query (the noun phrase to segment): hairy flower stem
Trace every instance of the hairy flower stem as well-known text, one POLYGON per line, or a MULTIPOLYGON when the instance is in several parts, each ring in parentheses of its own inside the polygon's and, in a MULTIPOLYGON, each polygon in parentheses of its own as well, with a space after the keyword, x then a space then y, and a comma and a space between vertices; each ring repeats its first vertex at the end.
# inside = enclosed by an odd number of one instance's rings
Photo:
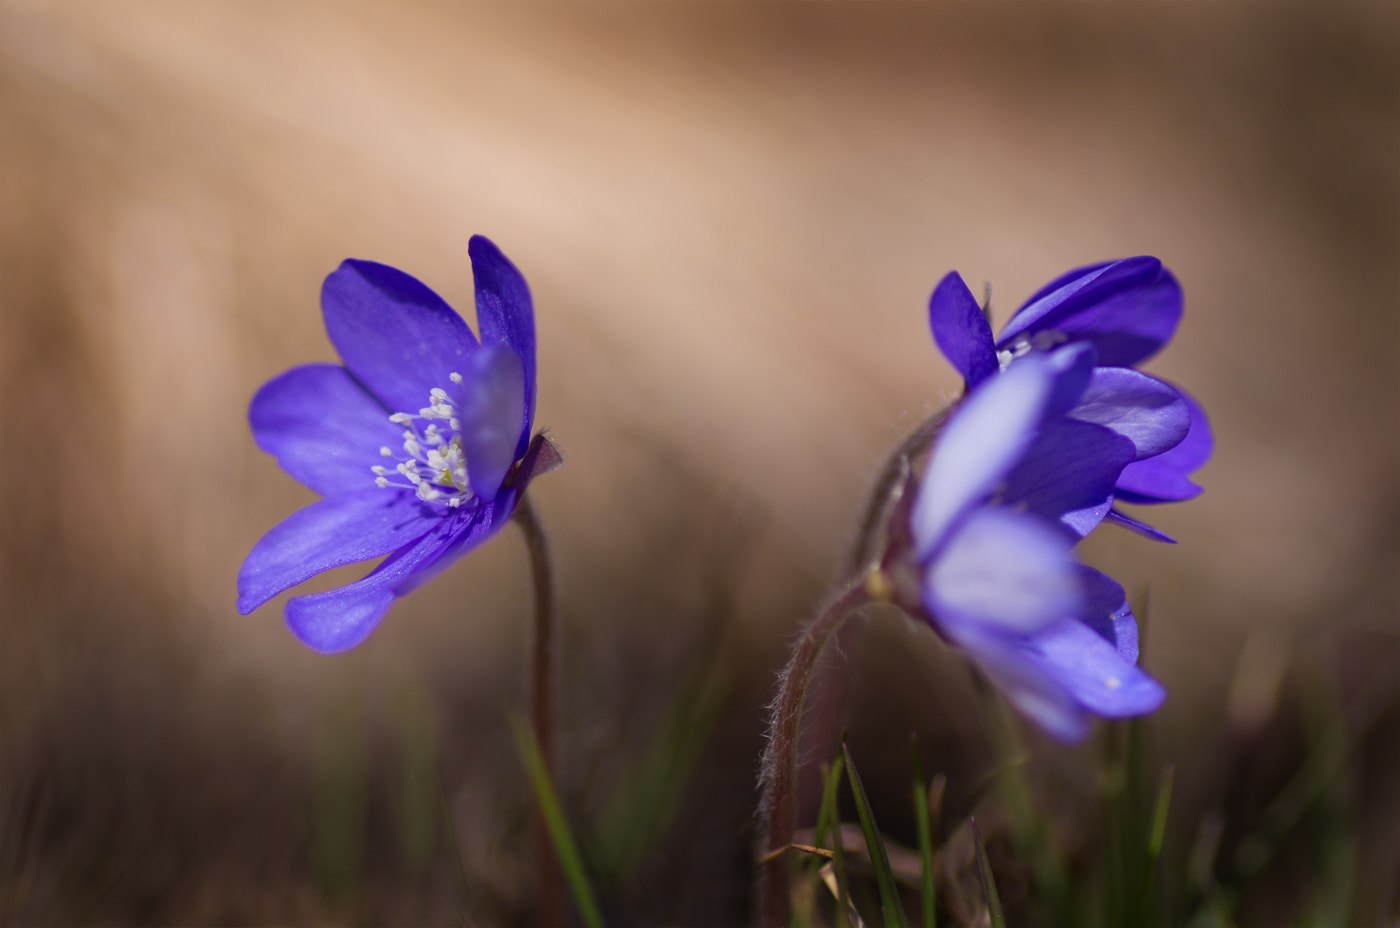
MULTIPOLYGON (((859 581, 848 585, 802 632, 794 648, 792 658, 781 674, 778 694, 773 704, 767 747, 762 766, 762 797, 760 807, 764 830, 764 854, 770 853, 791 845, 796 824, 799 779, 803 758, 803 710, 810 684, 821 665, 823 653, 850 618, 871 600, 863 576, 859 581)), ((790 903, 791 855, 779 854, 765 864, 760 874, 760 917, 762 925, 777 928, 787 925, 790 903)))
POLYGON ((888 456, 872 488, 853 543, 842 569, 841 576, 843 580, 853 578, 868 568, 882 553, 877 546, 880 531, 889 515, 892 500, 901 488, 902 482, 911 469, 913 461, 928 450, 956 406, 955 401, 919 424, 888 456))
MULTIPOLYGON (((528 703, 529 715, 545 770, 558 789, 555 735, 555 709, 557 698, 559 610, 553 564, 547 537, 527 493, 522 495, 513 516, 522 531, 529 555, 535 596, 535 618, 532 628, 528 677, 528 703)), ((545 928, 561 928, 567 924, 560 871, 541 809, 536 807, 533 828, 536 846, 539 924, 545 928)))

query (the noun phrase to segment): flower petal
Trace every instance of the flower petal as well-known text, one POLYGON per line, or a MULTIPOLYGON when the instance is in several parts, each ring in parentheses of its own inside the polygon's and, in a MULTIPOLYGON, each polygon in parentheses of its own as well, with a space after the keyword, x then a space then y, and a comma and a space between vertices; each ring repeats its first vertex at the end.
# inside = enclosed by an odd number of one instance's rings
POLYGON ((296 480, 323 495, 358 491, 375 486, 371 468, 383 462, 378 449, 401 444, 400 429, 388 421, 389 411, 342 367, 337 365, 315 364, 296 367, 267 382, 255 395, 249 406, 249 422, 258 447, 276 457, 279 466, 296 480))
POLYGON ((982 508, 968 517, 926 571, 923 590, 925 605, 934 616, 952 615, 1021 633, 1032 631, 1065 615, 1078 613, 1083 600, 1075 562, 1069 555, 1070 543, 1063 535, 1033 517, 1003 509, 982 508))
POLYGON ((430 390, 449 387, 449 374, 460 371, 478 345, 467 324, 434 292, 412 276, 387 265, 353 259, 345 261, 324 281, 321 300, 327 333, 347 368, 393 412, 415 413, 429 402, 430 390))
POLYGON ((1118 482, 1118 497, 1128 503, 1150 504, 1186 500, 1199 495, 1203 490, 1186 476, 1199 468, 1209 459, 1213 449, 1213 435, 1207 416, 1197 401, 1184 391, 1176 389, 1189 412, 1190 422, 1186 435, 1177 445, 1159 455, 1128 465, 1118 482))
POLYGON ((1129 606, 1122 586, 1103 573, 1085 565, 1079 565, 1080 580, 1085 593, 1085 601, 1079 617, 1085 624, 1113 646, 1123 660, 1136 665, 1139 653, 1139 637, 1137 624, 1129 606))
POLYGON ((1002 500, 1006 505, 1029 510, 1052 522, 1058 521, 1080 538, 1092 531, 1109 511, 1113 501, 1115 484, 1125 465, 1134 459, 1135 450, 1131 441, 1102 426, 1067 418, 1058 418, 1044 425, 1018 465, 1008 476, 1002 500))
POLYGON ((1076 419, 1104 426, 1130 439, 1136 448, 1135 461, 1158 455, 1179 444, 1186 435, 1190 424, 1190 410, 1178 392, 1166 383, 1134 370, 1114 367, 1099 367, 1094 370, 1088 386, 1068 414, 1076 419))
POLYGON ((1055 375, 1043 358, 1029 357, 1011 366, 1006 372, 987 381, 964 400, 944 430, 930 458, 910 517, 919 559, 930 557, 959 517, 982 500, 1018 462, 1036 433, 1055 385, 1055 375))
POLYGON ((447 551, 482 518, 476 507, 463 507, 442 518, 433 529, 416 540, 398 549, 363 579, 336 589, 291 599, 286 604, 286 622, 293 634, 306 645, 323 654, 346 650, 362 642, 372 631, 399 593, 414 582, 420 574, 434 569, 447 551))
POLYGON ((444 507, 426 505, 409 492, 371 486, 368 490, 326 498, 299 510, 270 530, 256 543, 239 571, 237 611, 246 615, 272 597, 327 569, 385 555, 425 535, 448 513, 444 507))
POLYGON ((1052 330, 1095 343, 1101 365, 1130 367, 1151 356, 1170 339, 1180 319, 1182 304, 1180 285, 1155 257, 1144 256, 1129 258, 1064 275, 1055 289, 1044 288, 1012 317, 996 342, 1000 350, 1024 334, 1052 330))
POLYGON ((1026 655, 1064 687, 1077 702, 1093 714, 1109 718, 1122 718, 1145 714, 1158 708, 1165 699, 1165 690, 1142 670, 1125 659, 1116 648, 1087 625, 1075 619, 1066 619, 1029 638, 1026 655))
POLYGON ((514 459, 524 401, 523 372, 519 356, 508 344, 482 346, 468 361, 462 373, 463 379, 458 407, 462 448, 466 458, 471 489, 480 499, 493 499, 514 459))
POLYGON ((1157 529, 1147 524, 1128 516, 1114 507, 1104 517, 1104 521, 1118 525, 1151 540, 1172 544, 1176 544, 1176 540, 1157 529))
POLYGON ((940 623, 940 628, 951 641, 968 655, 1002 691, 1009 702, 1054 738, 1064 742, 1080 742, 1089 732, 1089 716, 1062 684, 1042 667, 1029 650, 1024 638, 973 623, 956 620, 950 623, 940 623))
POLYGON ((536 350, 532 298, 524 277, 492 241, 476 234, 468 242, 468 252, 472 262, 476 294, 477 316, 482 345, 509 345, 518 356, 522 366, 524 390, 523 418, 513 458, 523 457, 529 441, 536 396, 536 350))
POLYGON ((957 272, 951 272, 935 287, 929 302, 930 325, 936 342, 945 356, 964 377, 969 390, 997 373, 999 368, 990 324, 968 287, 957 272))

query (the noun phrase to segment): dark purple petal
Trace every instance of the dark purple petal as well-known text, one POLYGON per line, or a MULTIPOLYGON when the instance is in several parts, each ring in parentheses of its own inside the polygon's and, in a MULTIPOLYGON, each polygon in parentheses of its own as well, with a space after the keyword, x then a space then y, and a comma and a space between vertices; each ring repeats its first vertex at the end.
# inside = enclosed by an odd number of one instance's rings
POLYGON ((1099 353, 1099 365, 1131 367, 1151 356, 1170 339, 1180 319, 1182 304, 1180 285, 1156 258, 1146 256, 1122 260, 1063 276, 1061 285, 1046 293, 1044 288, 1013 316, 997 341, 997 349, 1007 348, 1021 336, 1043 331, 1058 331, 1076 340, 1093 341, 1099 353))
POLYGON ((296 480, 323 495, 352 492, 375 487, 371 467, 384 463, 378 451, 382 446, 401 446, 401 428, 388 422, 389 410, 339 365, 313 364, 294 368, 265 383, 250 402, 249 419, 255 441, 262 450, 274 456, 282 469, 296 480))
POLYGON ((1089 716, 1060 681, 1045 669, 1030 650, 1024 638, 953 616, 950 621, 939 620, 939 628, 952 643, 964 651, 1002 691, 1010 703, 1058 741, 1071 742, 1082 740, 1089 732, 1089 716))
POLYGON ((369 635, 402 589, 411 585, 418 575, 432 568, 479 517, 474 507, 464 507, 450 513, 425 535, 394 552, 363 579, 340 588, 290 599, 286 607, 286 621, 293 634, 306 645, 322 653, 334 653, 354 647, 369 635))
POLYGON ((1055 377, 1054 391, 1047 411, 1048 415, 1060 415, 1068 411, 1076 405, 1088 387, 1094 374, 1097 356, 1093 345, 1088 342, 1077 342, 1055 350, 1044 356, 1055 377))
POLYGON ((1104 518, 1104 521, 1118 525, 1151 540, 1172 544, 1176 543, 1175 539, 1147 524, 1126 515, 1116 508, 1110 510, 1104 518))
POLYGON ((524 277, 492 241, 477 234, 469 240, 468 252, 473 265, 478 323, 483 345, 508 344, 518 356, 522 366, 524 389, 524 405, 521 425, 513 458, 523 457, 529 441, 536 396, 536 350, 532 298, 524 277))
POLYGON ((1103 261, 1074 269, 1063 274, 1044 285, 1030 296, 1023 304, 1018 313, 1058 290, 1068 287, 1075 282, 1116 262, 1112 261, 1103 261))
POLYGON ((458 532, 452 541, 442 549, 434 559, 415 572, 395 589, 395 596, 404 596, 430 581, 458 559, 479 545, 502 527, 512 514, 518 496, 515 490, 507 488, 500 491, 495 500, 488 502, 476 502, 468 512, 465 528, 458 532))
POLYGON ((1004 509, 986 508, 975 511, 964 521, 926 571, 923 588, 924 604, 934 616, 956 616, 1017 632, 1032 631, 1064 615, 1077 613, 1082 605, 1082 592, 1067 538, 1038 519, 1004 509))
POLYGON ((245 615, 267 600, 321 572, 331 568, 383 556, 416 540, 432 529, 449 511, 444 507, 425 504, 408 491, 372 486, 367 490, 326 498, 298 511, 270 530, 256 543, 239 571, 237 611, 245 615))
POLYGON ((935 288, 929 301, 929 314, 932 333, 943 354, 964 377, 968 388, 973 388, 998 372, 999 367, 990 325, 972 293, 957 272, 950 272, 935 288))
POLYGON ((1158 708, 1165 698, 1165 690, 1142 670, 1126 660, 1115 647, 1094 630, 1076 619, 1066 619, 1030 637, 1024 653, 1048 675, 1060 683, 1076 702, 1093 714, 1109 718, 1122 718, 1146 714, 1158 708))
POLYGON ((1129 465, 1119 478, 1117 496, 1128 503, 1150 504, 1186 500, 1199 495, 1203 490, 1186 476, 1199 468, 1209 459, 1213 449, 1213 437, 1209 421, 1200 405, 1186 391, 1176 390, 1188 409, 1190 420, 1188 431, 1180 443, 1160 455, 1129 465))
POLYGON ((503 344, 482 346, 467 362, 462 372, 463 379, 458 407, 461 445, 466 458, 471 489, 481 499, 490 499, 494 497, 515 458, 519 425, 524 404, 523 375, 520 359, 513 349, 503 344))
POLYGON ((387 265, 351 259, 346 261, 323 282, 322 305, 327 333, 347 368, 393 412, 416 413, 428 404, 432 388, 449 388, 449 374, 461 371, 477 344, 467 324, 438 295, 412 276, 387 265))
POLYGON ((1087 388, 1069 414, 1073 418, 1102 425, 1131 440, 1136 449, 1136 461, 1158 455, 1179 444, 1186 435, 1190 424, 1189 409, 1176 390, 1161 381, 1136 371, 1124 368, 1100 367, 1095 369, 1087 388))
POLYGON ((1088 534, 1107 513, 1112 504, 1115 484, 1125 465, 1134 459, 1135 449, 1131 441, 1102 426, 1061 417, 1045 424, 1017 466, 1008 476, 1002 499, 1005 505, 1026 509, 1050 521, 1059 521, 1080 539, 1088 534))
POLYGON ((980 503, 1021 457, 1037 431, 1054 388, 1055 375, 1043 358, 1029 357, 987 381, 963 401, 944 430, 931 455, 911 515, 911 526, 920 560, 932 555, 956 521, 972 507, 980 503))
POLYGON ((1079 575, 1085 594, 1085 601, 1079 617, 1085 624, 1113 646, 1123 660, 1130 664, 1137 664, 1139 652, 1139 639, 1137 623, 1128 604, 1122 586, 1106 575, 1090 567, 1079 565, 1079 575))

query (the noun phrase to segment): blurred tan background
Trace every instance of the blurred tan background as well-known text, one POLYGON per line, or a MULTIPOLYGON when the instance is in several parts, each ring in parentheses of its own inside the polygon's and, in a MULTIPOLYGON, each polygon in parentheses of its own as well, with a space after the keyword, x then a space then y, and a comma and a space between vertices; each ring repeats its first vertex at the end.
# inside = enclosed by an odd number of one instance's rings
MULTIPOLYGON (((293 364, 333 359, 316 303, 321 279, 347 255, 388 262, 422 279, 474 322, 467 237, 490 235, 527 275, 537 303, 539 414, 568 460, 533 489, 558 549, 566 607, 565 772, 577 808, 594 808, 702 654, 718 648, 726 708, 680 805, 681 839, 661 843, 629 898, 648 919, 717 925, 744 918, 761 710, 787 642, 832 575, 867 486, 886 450, 959 387, 926 331, 927 293, 947 269, 991 284, 998 325, 1033 288, 1072 266, 1116 256, 1158 254, 1184 283, 1187 310, 1177 339, 1149 368, 1195 392, 1212 416, 1218 444, 1199 500, 1150 514, 1181 545, 1159 547, 1108 527, 1089 541, 1084 556, 1151 600, 1147 663, 1172 694, 1154 724, 1160 753, 1177 761, 1181 843, 1220 802, 1226 748, 1270 723, 1280 680, 1295 657, 1324 663, 1344 690, 1393 706, 1400 650, 1396 583, 1400 285, 1400 7, 1392 3, 983 5, 48 3, 0 3, 0 605, 0 873, 8 916, 20 922, 453 921, 464 907, 482 924, 520 923, 529 902, 523 787, 504 720, 521 702, 527 580, 522 545, 511 529, 395 608, 364 648, 334 659, 308 653, 282 627, 281 598, 248 618, 233 611, 237 565, 258 535, 313 498, 254 448, 243 414, 257 385, 293 364), (427 811, 412 766, 436 772, 462 867, 427 811)), ((911 727, 953 773, 986 767, 959 667, 926 632, 879 616, 859 654, 851 738, 896 793, 911 727)), ((1359 773, 1369 893, 1397 866, 1394 749, 1359 773)), ((1093 750, 1036 746, 1071 791, 1093 750)), ((1370 719, 1394 741, 1394 709, 1370 719)))

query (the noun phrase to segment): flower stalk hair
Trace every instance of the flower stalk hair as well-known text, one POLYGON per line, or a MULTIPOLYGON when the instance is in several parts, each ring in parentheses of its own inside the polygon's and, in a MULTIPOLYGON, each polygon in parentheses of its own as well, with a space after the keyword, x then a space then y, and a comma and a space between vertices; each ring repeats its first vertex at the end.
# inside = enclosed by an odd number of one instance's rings
MULTIPOLYGON (((327 333, 343 363, 299 365, 265 383, 250 403, 249 420, 255 441, 291 477, 323 496, 268 531, 253 547, 239 571, 237 607, 243 615, 327 569, 380 557, 385 559, 361 579, 331 590, 290 598, 284 612, 292 635, 317 652, 336 653, 362 644, 397 599, 417 589, 514 519, 523 531, 531 559, 536 605, 529 699, 536 737, 552 777, 558 606, 547 540, 526 494, 531 480, 561 464, 560 454, 543 433, 531 435, 536 397, 535 334, 532 297, 523 275, 489 239, 475 235, 469 240, 480 340, 449 305, 420 281, 390 266, 350 258, 326 278, 320 299, 327 333)), ((548 841, 539 842, 542 911, 561 923, 558 879, 548 841)))
MULTIPOLYGON (((877 483, 843 572, 841 591, 796 640, 791 661, 780 675, 761 778, 766 852, 786 847, 796 826, 804 742, 822 743, 831 732, 804 731, 803 707, 823 681, 813 671, 850 617, 873 601, 887 601, 921 621, 968 658, 1020 713, 1059 741, 1085 738, 1091 717, 1122 718, 1153 712, 1165 699, 1165 690, 1138 666, 1137 627, 1121 585, 1073 558, 1074 545, 1106 520, 1156 540, 1172 539, 1119 510, 1117 503, 1156 504, 1187 499, 1201 492, 1188 476, 1210 456, 1212 436, 1201 406, 1178 388, 1133 369, 1168 341, 1181 315, 1180 287, 1156 258, 1134 258, 1073 270, 1035 293, 995 338, 985 313, 956 272, 942 279, 930 298, 930 321, 936 343, 965 379, 964 396, 918 428, 896 449, 877 483)), ((788 872, 779 859, 761 872, 760 913, 764 925, 783 925, 788 915, 788 872)))

